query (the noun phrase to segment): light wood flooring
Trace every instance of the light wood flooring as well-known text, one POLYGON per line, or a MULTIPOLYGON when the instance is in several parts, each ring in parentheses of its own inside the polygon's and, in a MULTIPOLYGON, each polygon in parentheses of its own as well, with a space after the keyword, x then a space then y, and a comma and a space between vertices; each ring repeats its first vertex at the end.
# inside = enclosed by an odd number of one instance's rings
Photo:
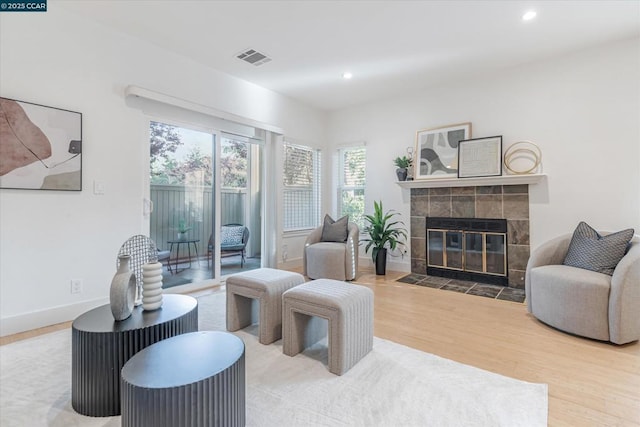
MULTIPOLYGON (((640 426, 640 342, 619 346, 573 336, 546 326, 528 314, 524 304, 493 299, 395 282, 403 273, 388 272, 387 276, 379 276, 364 270, 355 282, 369 286, 375 292, 375 336, 399 343, 446 358, 521 380, 549 384, 549 426, 640 426)), ((0 339, 1 345, 70 326, 70 322, 0 339)))

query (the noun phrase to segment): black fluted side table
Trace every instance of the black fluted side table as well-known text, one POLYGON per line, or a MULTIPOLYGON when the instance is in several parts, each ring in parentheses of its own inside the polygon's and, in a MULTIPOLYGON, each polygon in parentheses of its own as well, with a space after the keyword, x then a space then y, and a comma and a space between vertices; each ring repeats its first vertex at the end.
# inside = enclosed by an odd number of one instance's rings
POLYGON ((246 390, 245 375, 245 347, 243 341, 233 334, 217 331, 201 331, 173 337, 150 346, 133 356, 122 369, 122 427, 191 427, 198 426, 243 427, 246 421, 245 394, 246 390))
POLYGON ((121 411, 120 402, 120 372, 125 363, 139 351, 159 341, 181 334, 198 331, 197 299, 189 296, 168 294, 163 296, 163 304, 160 309, 152 311, 143 311, 142 306, 135 307, 131 316, 123 321, 114 321, 109 304, 98 307, 83 314, 74 320, 72 327, 72 408, 80 414, 98 417, 119 415, 121 411))

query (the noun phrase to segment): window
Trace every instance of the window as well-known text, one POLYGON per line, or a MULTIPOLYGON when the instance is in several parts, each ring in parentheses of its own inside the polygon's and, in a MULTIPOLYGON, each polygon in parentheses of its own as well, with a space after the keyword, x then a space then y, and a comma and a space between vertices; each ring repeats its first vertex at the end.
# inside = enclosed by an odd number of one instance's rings
POLYGON ((290 231, 314 228, 320 224, 320 178, 321 152, 317 149, 285 142, 284 146, 283 189, 284 231, 290 231))
POLYGON ((362 146, 356 147, 344 148, 339 150, 339 167, 338 194, 338 217, 349 215, 350 219, 362 228, 364 225, 363 219, 365 202, 365 178, 366 148, 362 146))

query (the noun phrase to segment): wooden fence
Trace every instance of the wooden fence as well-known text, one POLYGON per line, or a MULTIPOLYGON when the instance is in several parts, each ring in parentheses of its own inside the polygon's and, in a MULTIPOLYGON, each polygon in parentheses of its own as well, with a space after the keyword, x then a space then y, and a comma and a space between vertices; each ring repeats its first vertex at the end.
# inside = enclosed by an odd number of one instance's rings
MULTIPOLYGON (((198 254, 202 257, 206 257, 209 238, 212 232, 213 215, 212 192, 211 187, 160 185, 151 185, 151 200, 153 204, 153 212, 150 218, 150 236, 160 249, 169 249, 168 241, 177 239, 179 222, 183 221, 190 229, 186 234, 186 239, 197 239, 198 254)), ((221 224, 236 223, 243 224, 247 193, 245 189, 221 189, 221 224)))

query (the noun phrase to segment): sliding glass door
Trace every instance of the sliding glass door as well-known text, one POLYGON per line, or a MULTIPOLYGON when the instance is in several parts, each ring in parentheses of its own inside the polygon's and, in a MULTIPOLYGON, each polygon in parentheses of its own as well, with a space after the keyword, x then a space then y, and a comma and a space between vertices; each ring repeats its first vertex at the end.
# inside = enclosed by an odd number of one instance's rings
POLYGON ((249 138, 223 133, 221 139, 221 153, 220 158, 221 182, 220 215, 221 219, 220 248, 221 259, 220 263, 222 276, 261 267, 261 231, 262 226, 261 203, 261 187, 260 172, 262 146, 249 138), (242 242, 229 242, 228 238, 232 235, 232 230, 237 230, 244 226, 242 242), (237 248, 238 244, 242 245, 242 251, 239 256, 237 250, 228 250, 229 247, 237 248))
POLYGON ((156 121, 150 121, 150 197, 152 209, 149 217, 150 235, 160 250, 159 255, 164 266, 163 277, 163 289, 195 283, 210 282, 214 284, 226 275, 261 267, 262 216, 261 187, 262 144, 252 138, 216 132, 209 132, 156 121))
POLYGON ((215 227, 215 134, 153 121, 150 124, 150 198, 153 207, 150 217, 150 236, 161 251, 161 260, 164 264, 163 285, 164 289, 194 282, 200 282, 215 278, 214 249, 212 234, 215 227))

